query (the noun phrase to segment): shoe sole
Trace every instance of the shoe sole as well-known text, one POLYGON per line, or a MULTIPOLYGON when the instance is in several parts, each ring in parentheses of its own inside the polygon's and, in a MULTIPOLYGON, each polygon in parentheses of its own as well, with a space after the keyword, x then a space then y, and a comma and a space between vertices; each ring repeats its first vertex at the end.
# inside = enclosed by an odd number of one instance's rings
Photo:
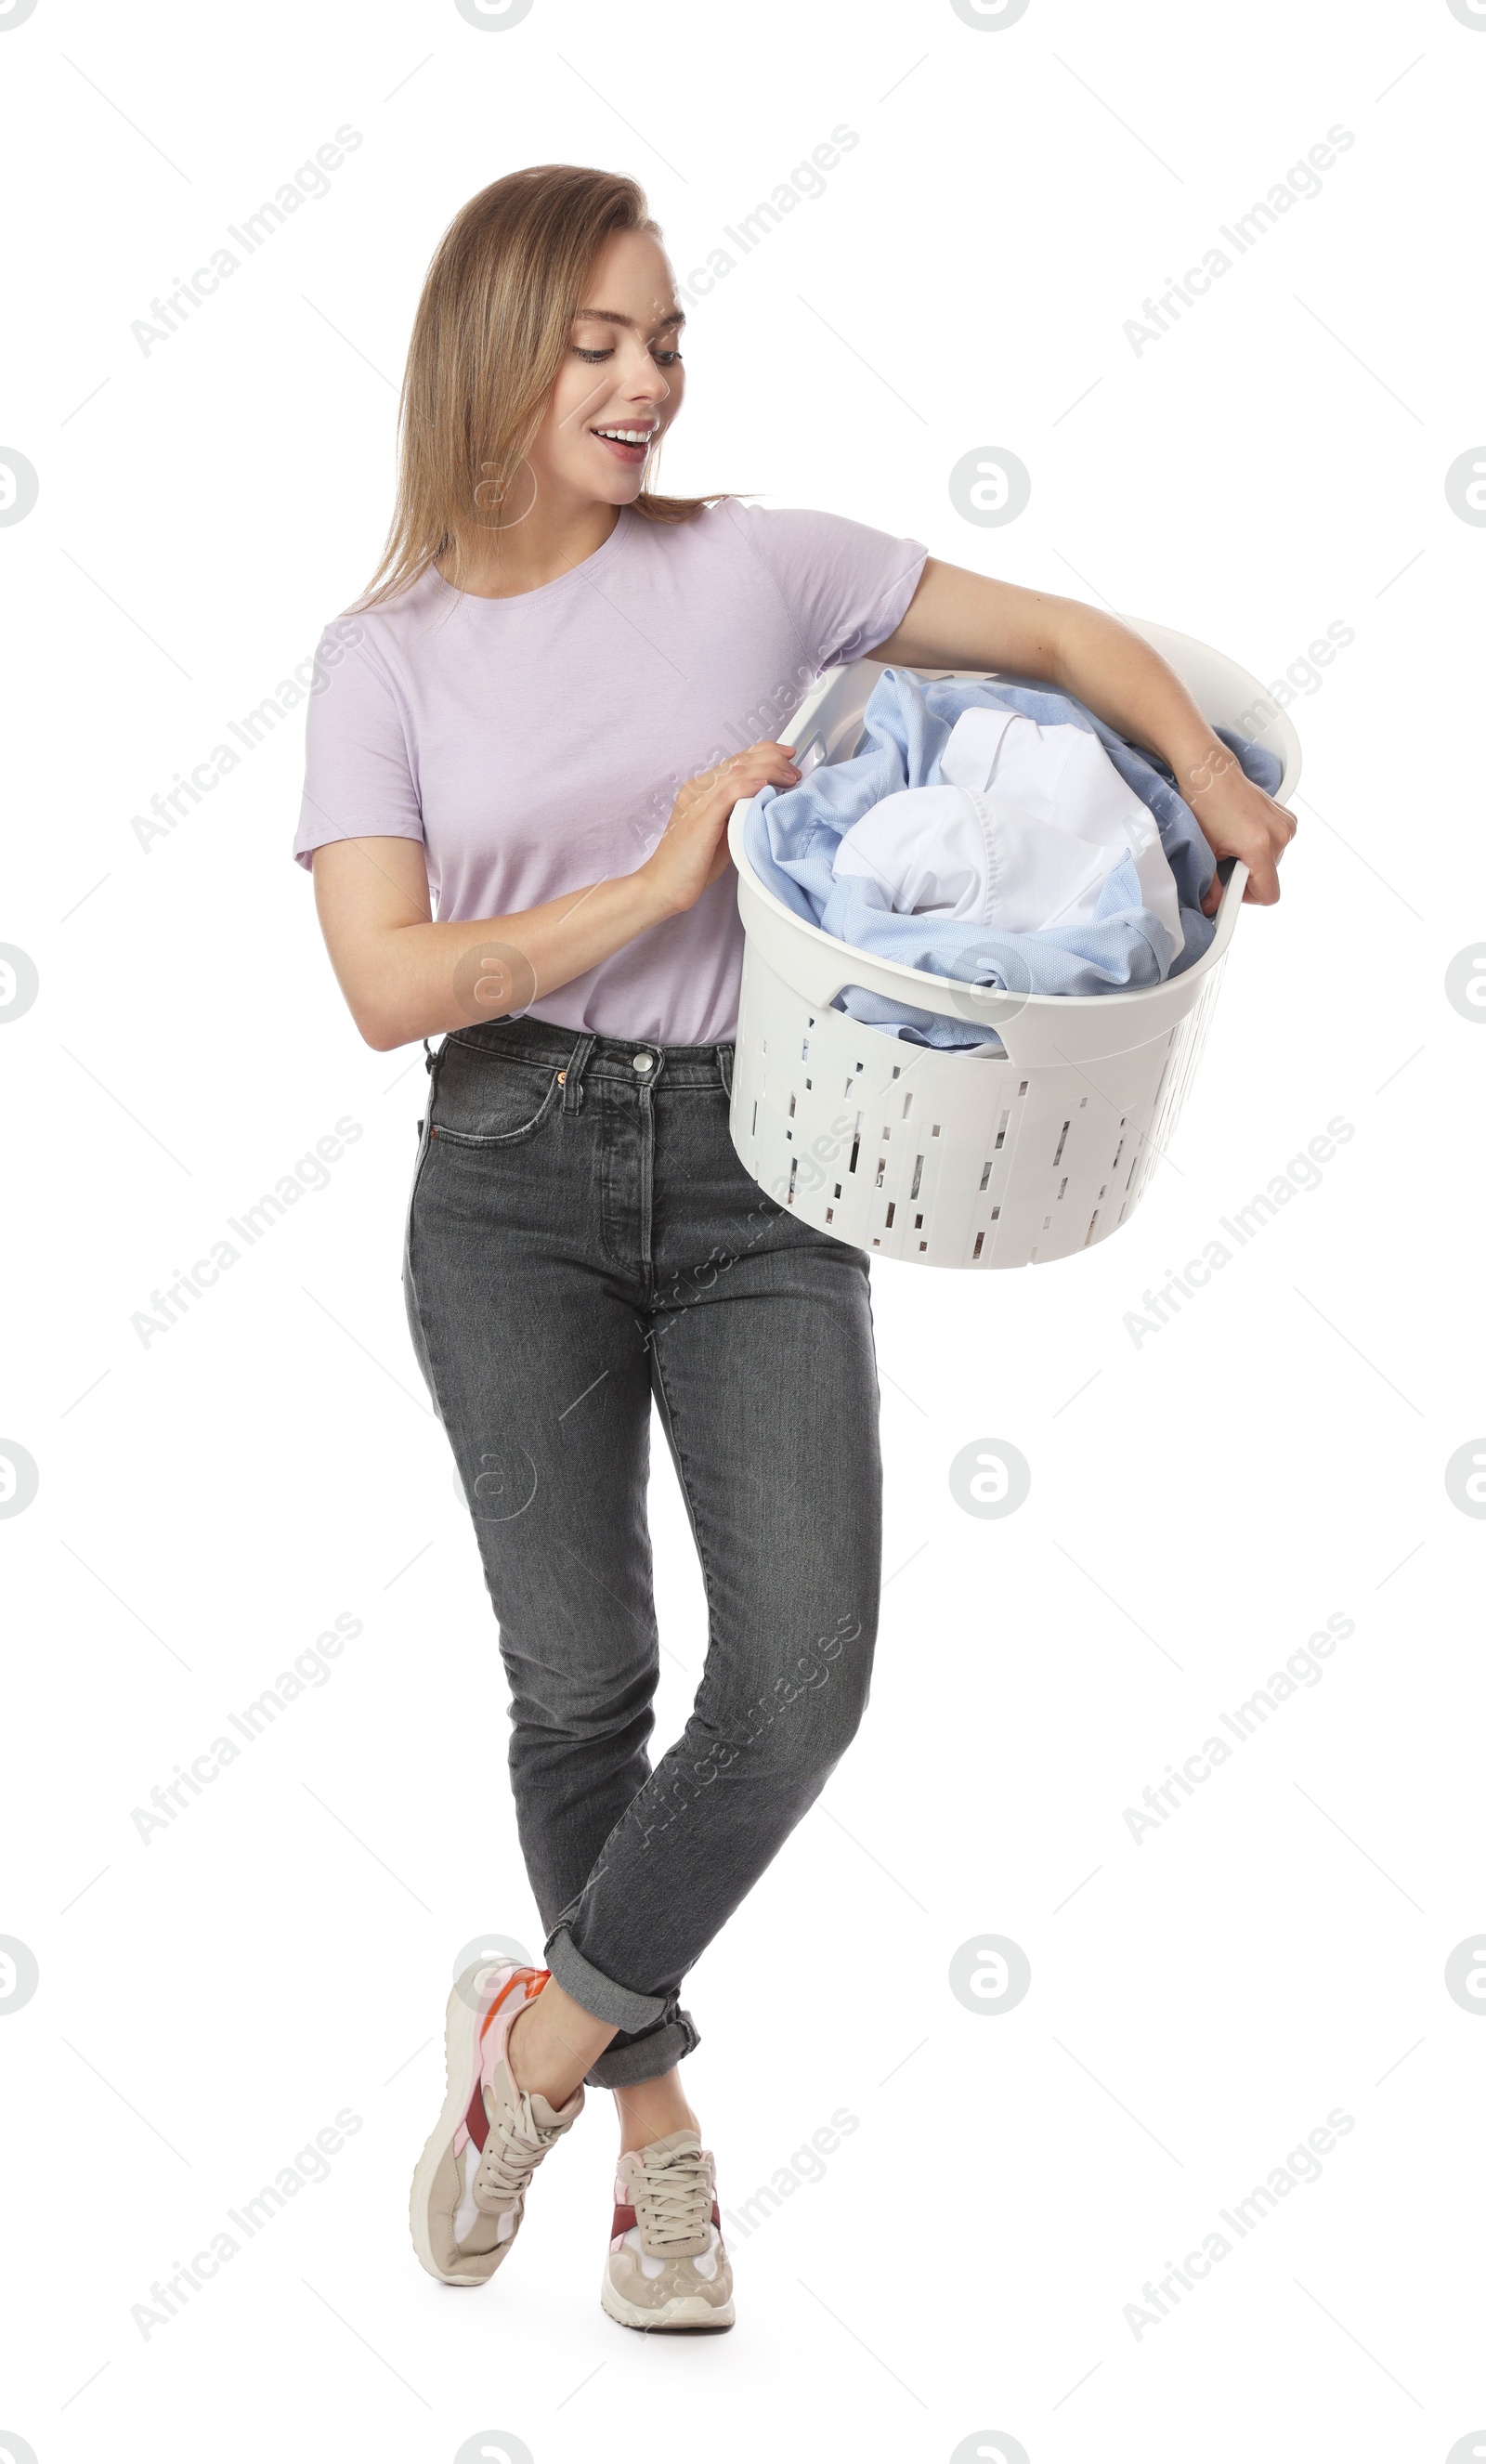
POLYGON ((437 2169, 469 2108, 475 2065, 481 2012, 474 2009, 459 1991, 460 1980, 451 1991, 446 2012, 446 2059, 447 2092, 441 2117, 417 2164, 410 2188, 409 2217, 414 2249, 423 2267, 441 2283, 470 2288, 489 2281, 495 2269, 482 2275, 447 2273, 433 2255, 429 2228, 429 2200, 437 2169))
POLYGON ((601 2287, 601 2303, 607 2315, 621 2325, 642 2332, 702 2333, 726 2331, 736 2322, 732 2300, 720 2307, 709 2303, 700 2297, 673 2297, 659 2310, 643 2309, 613 2290, 606 2272, 601 2287))

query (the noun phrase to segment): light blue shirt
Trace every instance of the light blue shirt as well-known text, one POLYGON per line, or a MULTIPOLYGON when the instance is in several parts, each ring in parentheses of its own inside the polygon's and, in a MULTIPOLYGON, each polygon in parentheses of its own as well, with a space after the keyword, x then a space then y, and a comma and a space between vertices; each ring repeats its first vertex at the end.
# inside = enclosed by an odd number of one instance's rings
MULTIPOLYGON (((744 846, 758 876, 793 912, 846 945, 962 982, 1027 993, 1082 996, 1139 988, 1184 971, 1209 949, 1214 929, 1200 908, 1215 870, 1212 852, 1168 767, 1135 749, 1074 698, 1043 686, 949 679, 924 684, 907 671, 888 668, 866 704, 861 748, 851 759, 814 769, 794 790, 762 789, 747 818, 744 846), (841 837, 881 799, 907 788, 941 784, 940 757, 959 715, 976 706, 1016 710, 1042 726, 1076 725, 1098 736, 1120 777, 1151 811, 1177 891, 1185 945, 1173 961, 1169 935, 1142 901, 1132 855, 1111 869, 1090 920, 1034 932, 996 935, 968 919, 892 912, 882 886, 868 876, 833 877, 833 861, 841 837)), ((991 1029, 953 1020, 849 985, 837 996, 835 1006, 910 1044, 957 1048, 1000 1042, 991 1029)), ((1273 794, 1283 772, 1278 756, 1220 727, 1214 731, 1255 783, 1273 794)))

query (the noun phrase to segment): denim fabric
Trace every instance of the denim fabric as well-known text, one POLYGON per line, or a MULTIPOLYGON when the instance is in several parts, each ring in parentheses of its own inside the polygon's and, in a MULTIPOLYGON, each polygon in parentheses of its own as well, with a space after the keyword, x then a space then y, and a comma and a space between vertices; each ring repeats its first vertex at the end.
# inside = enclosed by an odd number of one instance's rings
POLYGON ((814 1801, 855 1731, 867 1698, 882 1560, 878 1397, 866 1255, 805 1226, 766 1196, 739 1163, 728 1129, 732 1047, 639 1045, 521 1018, 455 1030, 429 1058, 431 1088, 407 1217, 404 1275, 412 1340, 470 1502, 512 1696, 510 1767, 521 1844, 553 1972, 579 2002, 621 2031, 588 2076, 610 2087, 663 2074, 699 2040, 678 1996, 686 1974, 814 1801), (710 1636, 693 1708, 682 1735, 652 1767, 647 1749, 660 1663, 646 1502, 652 1397, 675 1463, 703 1572, 710 1636))

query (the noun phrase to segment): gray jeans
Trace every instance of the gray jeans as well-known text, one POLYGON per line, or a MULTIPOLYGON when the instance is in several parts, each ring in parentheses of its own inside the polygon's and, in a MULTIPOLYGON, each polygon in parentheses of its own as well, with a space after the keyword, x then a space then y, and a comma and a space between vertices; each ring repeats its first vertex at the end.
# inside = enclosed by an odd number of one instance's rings
MULTIPOLYGON (((412 1340, 470 1502, 512 1696, 510 1767, 521 1844, 554 1976, 583 2007, 620 2031, 588 2076, 611 2087, 665 2074, 699 2040, 678 1995, 687 1972, 807 1812, 855 1732, 866 1701, 881 1581, 881 1469, 868 1258, 786 1214, 743 1170, 728 1133, 732 1047, 634 1044, 518 1019, 455 1030, 428 1059, 431 1085, 407 1218, 404 1276, 412 1340), (695 1703, 683 1733, 653 1767, 647 1750, 660 1661, 646 1500, 653 1396, 684 1494, 705 1582, 710 1634, 695 1703)), ((464 1775, 478 1761, 478 1734, 456 1754, 464 1775)))

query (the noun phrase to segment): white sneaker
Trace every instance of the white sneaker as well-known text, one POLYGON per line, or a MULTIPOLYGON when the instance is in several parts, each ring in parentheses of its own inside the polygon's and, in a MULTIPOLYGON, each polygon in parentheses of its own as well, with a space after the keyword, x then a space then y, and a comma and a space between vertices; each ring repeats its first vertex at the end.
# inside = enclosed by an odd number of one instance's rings
POLYGON ((617 2322, 642 2330, 706 2332, 726 2329, 734 2323, 732 2270, 721 2236, 712 2155, 701 2147, 696 2132, 686 2128, 621 2157, 617 2169, 611 2242, 601 2296, 603 2308, 617 2322))
POLYGON ((409 2216, 415 2249, 424 2268, 447 2284, 485 2283, 500 2265, 519 2231, 528 2182, 549 2148, 576 2121, 585 2101, 580 2086, 561 2109, 516 2085, 506 2058, 507 2040, 514 2018, 544 1987, 550 1972, 503 1961, 470 1967, 457 1981, 448 1998, 446 2034, 447 2093, 444 2109, 414 2171, 409 2216))

